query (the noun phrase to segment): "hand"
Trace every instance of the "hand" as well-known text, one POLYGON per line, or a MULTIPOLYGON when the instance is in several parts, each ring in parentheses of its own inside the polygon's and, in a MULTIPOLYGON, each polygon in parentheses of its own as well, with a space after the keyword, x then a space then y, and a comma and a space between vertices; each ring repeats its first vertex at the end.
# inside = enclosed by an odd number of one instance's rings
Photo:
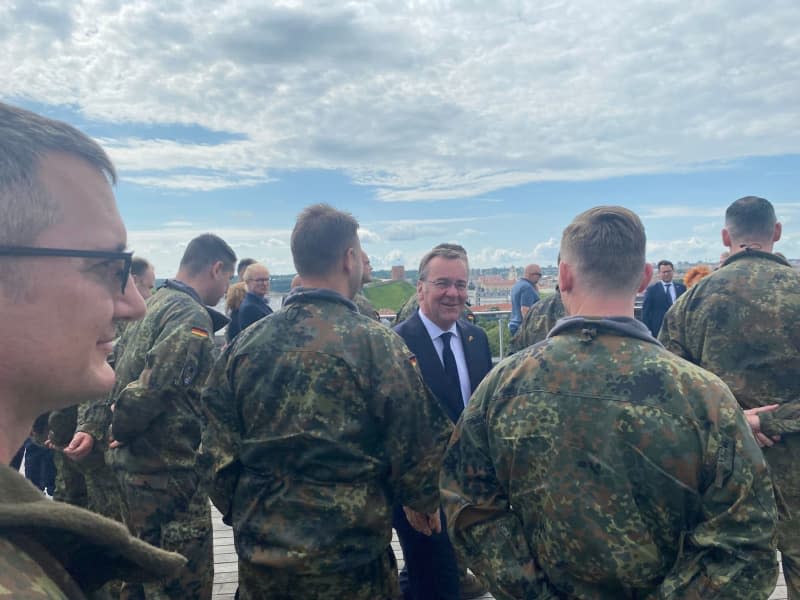
POLYGON ((409 524, 417 531, 429 537, 433 533, 440 533, 442 529, 439 511, 438 509, 433 513, 429 514, 421 513, 414 510, 404 505, 403 509, 409 524))
POLYGON ((760 427, 760 420, 759 413, 773 411, 779 407, 778 403, 764 406, 748 409, 743 412, 759 446, 762 447, 769 447, 773 446, 775 442, 780 441, 780 435, 770 437, 762 433, 760 427))
MULTIPOLYGON (((121 442, 114 439, 113 432, 113 428, 110 424, 108 431, 109 445, 107 446, 111 449, 115 449, 125 445, 121 442)), ((111 407, 113 413, 114 408, 112 403, 111 407)))
POLYGON ((94 438, 89 434, 85 432, 76 432, 68 445, 64 449, 64 454, 70 459, 78 461, 83 459, 92 451, 94 444, 94 438))
POLYGON ((776 441, 780 441, 780 436, 778 435, 772 437, 772 438, 758 431, 754 436, 759 447, 772 447, 776 441))

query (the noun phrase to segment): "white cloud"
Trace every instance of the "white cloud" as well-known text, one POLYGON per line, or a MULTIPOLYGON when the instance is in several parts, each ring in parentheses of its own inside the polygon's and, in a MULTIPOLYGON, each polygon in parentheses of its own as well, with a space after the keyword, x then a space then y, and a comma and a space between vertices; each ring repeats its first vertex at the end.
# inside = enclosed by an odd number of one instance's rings
POLYGON ((557 258, 560 247, 560 239, 556 239, 554 236, 543 242, 537 243, 533 250, 531 259, 543 263, 557 265, 557 258))
MULTIPOLYGON (((377 268, 384 269, 389 269, 393 266, 405 266, 409 269, 412 268, 406 258, 406 252, 396 248, 391 250, 381 257, 370 257, 373 263, 377 260, 380 266, 377 268)), ((417 268, 415 264, 413 268, 417 268)))
POLYGON ((362 244, 373 244, 381 242, 381 237, 376 233, 368 228, 360 227, 358 231, 358 235, 360 240, 362 244))
POLYGON ((501 265, 509 265, 513 264, 518 265, 522 264, 526 258, 526 254, 517 250, 506 248, 488 247, 484 247, 477 252, 469 252, 469 257, 470 267, 475 268, 486 268, 501 265))
POLYGON ((695 261, 699 259, 715 262, 725 249, 720 238, 714 241, 713 237, 703 237, 694 236, 684 239, 658 240, 647 240, 647 254, 648 260, 654 261, 665 259, 675 262, 680 261, 695 261))
POLYGON ((344 4, 300 0, 270 5, 250 0, 221 3, 209 0, 115 2, 6 3, 0 10, 0 35, 4 42, 0 63, 0 84, 4 97, 75 106, 88 118, 123 123, 177 123, 244 135, 244 139, 215 144, 126 137, 109 141, 110 149, 126 181, 169 189, 206 190, 254 185, 268 180, 275 169, 323 168, 343 171, 359 184, 374 186, 378 198, 388 201, 435 200, 474 196, 533 181, 581 180, 618 175, 679 170, 751 156, 799 152, 800 90, 800 5, 788 1, 771 5, 717 0, 691 5, 674 0, 658 3, 598 3, 581 0, 527 3, 505 0, 489 3, 399 3, 388 0, 355 1, 344 4))
POLYGON ((472 228, 465 228, 456 234, 456 238, 471 238, 477 236, 483 235, 482 232, 472 228))
POLYGON ((289 247, 290 230, 246 228, 206 228, 178 221, 182 224, 155 229, 128 231, 128 245, 136 254, 144 257, 154 264, 158 277, 172 277, 177 271, 180 259, 189 241, 200 234, 210 231, 220 236, 232 247, 239 257, 251 257, 265 263, 274 274, 295 272, 289 247))
POLYGON ((689 218, 695 218, 712 217, 721 219, 725 212, 726 207, 722 206, 716 207, 704 207, 681 205, 666 205, 658 206, 648 207, 644 213, 639 215, 642 220, 654 219, 689 218))
POLYGON ((447 234, 448 229, 446 227, 437 225, 419 225, 408 223, 400 223, 388 226, 383 235, 387 241, 406 241, 424 238, 440 237, 447 234))

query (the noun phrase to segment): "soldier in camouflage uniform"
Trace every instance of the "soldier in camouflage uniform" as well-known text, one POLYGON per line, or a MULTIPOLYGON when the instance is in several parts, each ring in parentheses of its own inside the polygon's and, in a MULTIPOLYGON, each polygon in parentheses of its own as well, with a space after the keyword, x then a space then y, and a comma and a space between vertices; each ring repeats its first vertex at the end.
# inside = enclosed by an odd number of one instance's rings
POLYGON ((396 568, 390 547, 392 502, 402 503, 422 531, 439 530, 437 473, 451 426, 422 380, 414 359, 395 332, 358 313, 351 299, 360 287, 362 263, 355 218, 325 205, 314 205, 302 211, 292 235, 291 246, 295 265, 304 283, 286 298, 282 310, 244 331, 216 364, 202 397, 208 423, 202 446, 213 463, 214 481, 212 499, 233 529, 239 560, 239 598, 388 600, 398 596, 396 568))
POLYGON ((54 450, 53 458, 56 466, 56 483, 54 499, 85 508, 88 508, 88 498, 86 482, 82 472, 77 463, 64 454, 63 448, 70 443, 76 430, 78 410, 78 405, 73 405, 64 409, 50 412, 48 419, 48 446, 54 450))
POLYGON ((800 476, 797 471, 800 454, 800 275, 783 259, 771 253, 774 242, 780 238, 781 224, 777 222, 772 205, 765 199, 745 196, 727 208, 723 242, 732 251, 721 268, 700 281, 679 298, 666 315, 659 338, 669 350, 717 375, 727 383, 741 407, 745 409, 754 432, 764 446, 763 451, 776 487, 779 506, 786 505, 778 529, 778 548, 782 551, 783 571, 791 600, 800 599, 800 476), (778 410, 760 412, 773 404, 779 404, 778 410))
MULTIPOLYGON (((374 306, 364 294, 362 290, 359 290, 353 299, 360 313, 379 322, 380 322, 380 316, 374 306)), ((362 287, 372 281, 372 267, 367 253, 362 251, 363 264, 362 287)))
POLYGON ((545 339, 558 320, 565 316, 565 309, 561 297, 560 291, 557 286, 555 291, 552 295, 544 297, 532 306, 525 316, 519 329, 509 344, 509 353, 514 353, 537 343, 545 339))
POLYGON ((46 500, 39 491, 6 465, 28 434, 36 416, 75 404, 83 398, 107 395, 114 383, 114 373, 105 361, 111 350, 115 321, 139 319, 144 313, 144 303, 130 280, 130 253, 123 252, 127 234, 115 204, 111 183, 116 181, 116 171, 104 151, 93 141, 70 126, 0 103, 0 244, 0 312, 7 341, 0 349, 0 597, 19 599, 76 599, 92 597, 108 579, 123 576, 134 581, 162 577, 186 562, 180 556, 155 549, 130 536, 123 526, 63 502, 46 500))
POLYGON ((146 598, 210 598, 213 584, 213 547, 206 470, 198 463, 197 454, 204 422, 200 405, 200 389, 213 364, 213 332, 225 325, 227 317, 205 306, 216 304, 226 291, 235 263, 235 254, 223 240, 211 234, 204 234, 191 241, 185 251, 177 277, 165 283, 148 301, 144 319, 129 326, 117 344, 116 365, 117 382, 111 396, 113 414, 110 431, 113 439, 107 457, 119 480, 123 499, 123 519, 132 533, 148 543, 183 554, 189 561, 187 567, 169 578, 144 587, 146 598))
POLYGON ((596 207, 578 216, 563 232, 559 278, 563 302, 573 317, 560 320, 546 340, 505 360, 489 374, 476 391, 456 427, 442 467, 441 488, 453 543, 477 574, 487 580, 497 599, 537 598, 548 599, 767 599, 776 582, 775 537, 777 511, 765 461, 734 398, 720 378, 667 352, 633 316, 633 296, 651 280, 652 266, 645 263, 645 233, 638 216, 620 207, 596 207))

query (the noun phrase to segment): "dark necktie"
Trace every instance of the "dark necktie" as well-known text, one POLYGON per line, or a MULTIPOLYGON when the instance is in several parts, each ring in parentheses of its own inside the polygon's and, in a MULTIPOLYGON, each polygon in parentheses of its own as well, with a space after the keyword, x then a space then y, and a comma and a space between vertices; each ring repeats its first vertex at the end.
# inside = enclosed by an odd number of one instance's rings
POLYGON ((450 332, 445 332, 440 335, 443 342, 443 360, 445 373, 456 392, 454 395, 460 402, 463 407, 463 399, 456 361, 450 345, 450 338, 454 335, 450 332))
POLYGON ((666 285, 665 283, 665 289, 667 300, 667 306, 671 306, 673 302, 670 287, 671 289, 671 283, 667 283, 666 285))

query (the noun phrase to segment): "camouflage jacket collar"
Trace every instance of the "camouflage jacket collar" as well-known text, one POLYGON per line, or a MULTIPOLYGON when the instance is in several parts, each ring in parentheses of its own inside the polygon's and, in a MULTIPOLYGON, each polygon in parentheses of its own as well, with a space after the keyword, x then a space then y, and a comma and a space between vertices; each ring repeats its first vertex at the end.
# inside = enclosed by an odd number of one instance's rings
POLYGON ((722 267, 726 266, 738 260, 745 258, 759 258, 773 261, 785 266, 792 267, 787 261, 772 253, 750 248, 746 248, 730 256, 723 262, 722 267))
POLYGON ((560 319, 549 333, 548 338, 567 332, 578 332, 587 343, 594 340, 598 334, 606 333, 638 339, 661 346, 659 341, 652 336, 646 326, 638 320, 628 317, 589 317, 575 316, 560 319))
POLYGON ((185 293, 191 297, 206 309, 212 321, 213 331, 217 331, 229 323, 230 319, 218 311, 204 304, 197 292, 191 287, 180 281, 171 279, 167 279, 159 288, 167 288, 185 293))
POLYGON ((356 305, 350 300, 333 290, 321 288, 310 288, 298 287, 293 289, 289 295, 284 299, 283 306, 300 303, 312 303, 321 300, 341 303, 354 312, 358 312, 356 305))
POLYGON ((185 565, 186 561, 181 555, 153 547, 130 535, 123 525, 67 503, 50 501, 19 473, 5 465, 0 465, 0 536, 14 540, 28 540, 46 548, 48 556, 59 562, 81 588, 95 588, 116 576, 132 581, 152 580, 170 575, 185 565))

